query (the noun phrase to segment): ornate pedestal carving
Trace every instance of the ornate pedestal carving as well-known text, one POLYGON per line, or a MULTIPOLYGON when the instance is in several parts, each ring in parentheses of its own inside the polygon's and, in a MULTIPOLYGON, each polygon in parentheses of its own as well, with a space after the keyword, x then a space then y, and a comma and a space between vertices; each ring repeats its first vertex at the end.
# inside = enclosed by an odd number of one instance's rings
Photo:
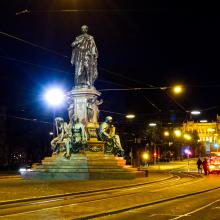
POLYGON ((71 119, 73 115, 77 115, 81 123, 82 122, 85 126, 89 123, 93 123, 93 124, 97 125, 98 121, 98 117, 99 111, 98 107, 102 101, 98 101, 99 96, 100 98, 101 93, 97 91, 94 87, 90 88, 86 87, 78 88, 80 87, 75 87, 67 94, 68 98, 69 108, 68 107, 69 118, 71 119))

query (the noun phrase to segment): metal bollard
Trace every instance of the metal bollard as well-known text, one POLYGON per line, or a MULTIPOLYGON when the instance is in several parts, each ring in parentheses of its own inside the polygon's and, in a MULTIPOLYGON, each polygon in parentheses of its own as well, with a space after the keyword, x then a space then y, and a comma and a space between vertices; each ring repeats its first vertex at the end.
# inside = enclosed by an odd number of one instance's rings
POLYGON ((145 170, 145 177, 148 177, 148 170, 145 170))

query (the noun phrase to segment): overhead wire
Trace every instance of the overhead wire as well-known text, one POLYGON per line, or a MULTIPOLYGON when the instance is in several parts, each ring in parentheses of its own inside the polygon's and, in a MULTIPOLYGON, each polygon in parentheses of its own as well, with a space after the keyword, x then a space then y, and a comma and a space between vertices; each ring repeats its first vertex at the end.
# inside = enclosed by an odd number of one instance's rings
POLYGON ((11 118, 22 120, 29 121, 37 123, 40 123, 52 125, 54 124, 49 122, 36 119, 26 118, 28 117, 22 117, 10 115, 6 114, 8 115, 2 114, 0 114, 0 116, 4 116, 5 118, 5 116, 11 118))
MULTIPOLYGON (((185 112, 187 112, 186 111, 185 107, 184 107, 170 96, 165 90, 171 88, 170 86, 166 87, 160 87, 149 84, 144 83, 125 76, 121 74, 114 72, 102 67, 99 67, 99 69, 121 78, 137 83, 145 84, 147 87, 128 88, 118 89, 112 88, 114 89, 102 89, 98 91, 116 91, 143 90, 160 89, 165 91, 165 93, 168 97, 170 99, 181 109, 185 112)), ((71 57, 68 56, 60 53, 42 46, 23 39, 7 33, 5 32, 0 31, 1 36, 2 35, 13 39, 29 45, 43 50, 50 53, 66 58, 66 59, 71 57)), ((4 56, 0 56, 0 58, 2 58, 13 61, 20 62, 42 68, 46 68, 49 70, 54 70, 58 72, 67 73, 69 74, 70 72, 65 71, 37 64, 35 64, 25 61, 19 60, 15 58, 12 58, 4 56)), ((188 85, 188 87, 219 87, 220 85, 188 85)), ((162 111, 158 107, 145 96, 144 95, 145 100, 147 100, 153 107, 159 111, 162 111)))
POLYGON ((54 54, 58 56, 61 56, 65 58, 68 58, 68 56, 64 55, 53 50, 49 49, 45 47, 43 47, 39 45, 23 39, 19 38, 5 32, 0 31, 0 34, 11 38, 19 41, 32 46, 43 50, 54 54))
MULTIPOLYGON (((56 55, 59 56, 63 57, 67 59, 67 58, 71 58, 68 56, 53 50, 47 48, 37 44, 23 39, 7 33, 5 32, 0 31, 0 35, 6 36, 10 38, 14 39, 35 47, 56 55)), ((121 78, 129 80, 135 82, 143 84, 144 83, 133 79, 129 77, 123 76, 122 74, 114 72, 102 67, 99 67, 99 69, 100 69, 111 74, 121 78)), ((145 84, 151 87, 155 87, 153 85, 147 84, 145 84)))
POLYGON ((53 13, 89 13, 94 12, 99 13, 102 12, 100 13, 114 12, 112 13, 121 12, 127 13, 130 12, 145 12, 149 10, 143 9, 102 9, 104 8, 98 9, 68 9, 50 10, 31 10, 26 7, 26 8, 20 11, 16 12, 16 15, 25 14, 23 13, 37 14, 48 13, 46 14, 53 13))
POLYGON ((147 99, 147 102, 151 104, 154 108, 160 112, 162 112, 162 110, 152 102, 143 94, 141 95, 143 96, 146 101, 147 99))
MULTIPOLYGON (((46 69, 52 71, 63 73, 69 75, 73 75, 73 73, 69 71, 65 71, 57 68, 54 68, 39 64, 37 64, 23 60, 19 59, 13 57, 5 56, 0 55, 0 58, 13 62, 16 62, 25 64, 39 68, 46 69)), ((117 83, 101 79, 98 79, 96 80, 104 83, 111 84, 119 86, 124 87, 124 85, 117 83)))

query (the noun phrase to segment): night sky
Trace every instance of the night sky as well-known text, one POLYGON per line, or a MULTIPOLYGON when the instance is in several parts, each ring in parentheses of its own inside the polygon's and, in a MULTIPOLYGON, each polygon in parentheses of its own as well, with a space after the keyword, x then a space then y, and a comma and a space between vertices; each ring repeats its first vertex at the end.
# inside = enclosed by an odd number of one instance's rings
MULTIPOLYGON (((220 67, 219 63, 220 39, 219 25, 220 15, 216 5, 206 4, 192 4, 192 1, 134 1, 124 0, 118 1, 90 0, 86 1, 80 0, 13 0, 9 1, 0 0, 0 18, 0 77, 1 83, 0 104, 7 107, 8 114, 12 116, 23 117, 45 121, 51 120, 52 111, 42 99, 42 95, 47 87, 53 85, 59 85, 68 91, 72 88, 74 67, 70 64, 71 49, 70 45, 74 38, 80 34, 80 27, 84 24, 89 25, 89 34, 94 36, 99 53, 98 65, 99 75, 95 85, 98 90, 110 88, 114 89, 133 88, 137 87, 148 88, 170 86, 179 83, 185 86, 185 90, 181 97, 174 97, 169 90, 163 91, 158 89, 152 90, 130 91, 110 91, 102 92, 103 103, 100 109, 106 111, 125 114, 131 112, 136 114, 137 121, 148 121, 156 119, 169 120, 171 112, 175 112, 180 121, 187 119, 184 110, 188 111, 195 108, 203 110, 201 118, 215 119, 220 110, 219 92, 220 88, 220 67), (7 34, 37 45, 32 45, 5 35, 7 34), (20 13, 27 8, 28 13, 20 13)), ((66 105, 57 110, 57 114, 66 115, 66 105)), ((113 117, 120 121, 123 115, 112 113, 113 117)), ((103 117, 108 113, 102 112, 103 117)))

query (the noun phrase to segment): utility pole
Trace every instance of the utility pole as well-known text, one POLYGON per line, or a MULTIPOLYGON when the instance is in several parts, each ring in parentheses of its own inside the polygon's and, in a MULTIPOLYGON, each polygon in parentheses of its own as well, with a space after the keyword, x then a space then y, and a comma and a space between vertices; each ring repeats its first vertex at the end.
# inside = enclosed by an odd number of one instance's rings
POLYGON ((133 163, 133 150, 131 146, 130 156, 131 160, 131 167, 133 163))
POLYGON ((157 154, 156 149, 156 144, 154 142, 154 155, 153 153, 154 159, 154 166, 156 163, 156 158, 157 154))

